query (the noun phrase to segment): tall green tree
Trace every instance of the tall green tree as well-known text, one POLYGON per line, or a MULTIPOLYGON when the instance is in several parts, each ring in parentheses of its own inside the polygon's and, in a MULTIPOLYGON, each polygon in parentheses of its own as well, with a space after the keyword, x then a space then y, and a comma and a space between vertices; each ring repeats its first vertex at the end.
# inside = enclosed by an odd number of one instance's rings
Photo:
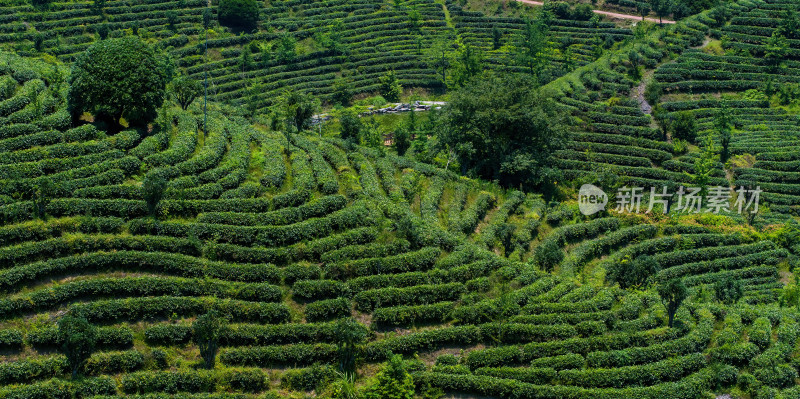
POLYGON ((548 28, 541 20, 533 21, 528 20, 521 31, 516 35, 514 47, 514 58, 517 64, 528 68, 531 76, 539 76, 540 71, 547 61, 546 52, 548 45, 547 40, 548 32, 548 28))
POLYGON ((483 57, 479 50, 468 44, 463 44, 459 49, 457 53, 455 66, 453 69, 452 79, 455 87, 461 87, 482 72, 483 68, 483 57))
POLYGON ((218 8, 218 19, 220 24, 226 26, 236 29, 240 29, 250 31, 257 28, 259 17, 259 6, 257 0, 220 0, 218 8))
POLYGON ((187 109, 195 99, 203 93, 203 85, 198 81, 185 76, 180 76, 174 80, 171 84, 172 93, 176 101, 184 111, 187 109))
POLYGON ((157 208, 158 204, 163 197, 167 187, 168 181, 159 170, 155 169, 146 174, 142 186, 142 196, 146 203, 149 215, 154 218, 157 213, 157 208))
POLYGON ((606 279, 610 282, 617 282, 622 289, 640 287, 646 284, 649 278, 655 274, 660 269, 658 263, 653 257, 647 255, 643 255, 632 260, 626 257, 611 265, 606 275, 606 279))
POLYGON ((72 373, 72 378, 75 379, 79 373, 81 373, 87 360, 95 349, 97 342, 97 327, 89 323, 85 317, 68 314, 60 319, 58 323, 58 335, 59 339, 62 343, 62 351, 66 357, 72 373))
POLYGON ((636 4, 637 12, 641 15, 642 21, 644 21, 646 16, 650 13, 651 9, 650 3, 649 3, 645 1, 637 1, 636 4))
POLYGON ((253 65, 253 60, 250 48, 250 46, 246 45, 241 49, 240 58, 238 63, 241 71, 244 72, 251 70, 253 65))
POLYGON ((384 75, 379 78, 379 92, 387 101, 391 102, 395 102, 399 101, 402 93, 402 88, 396 75, 394 70, 388 70, 384 75))
POLYGON ((393 146, 399 155, 404 155, 410 147, 411 145, 410 133, 407 127, 403 126, 395 130, 393 142, 393 146))
POLYGON ((474 79, 452 94, 450 102, 444 107, 436 128, 440 149, 448 147, 455 152, 464 173, 470 172, 489 180, 496 180, 506 187, 544 188, 549 186, 560 174, 553 161, 552 154, 564 145, 567 133, 563 119, 563 114, 557 110, 553 100, 535 89, 529 79, 523 76, 499 76, 487 74, 478 79, 474 79))
POLYGON ((361 130, 360 143, 364 146, 374 148, 383 148, 383 137, 381 131, 380 124, 374 115, 370 115, 365 121, 361 130))
POLYGON ((669 125, 672 131, 672 138, 675 139, 675 138, 688 141, 693 143, 696 142, 698 128, 694 114, 690 111, 682 111, 677 113, 669 125))
POLYGON ((720 159, 719 156, 719 149, 714 142, 713 137, 708 134, 703 141, 700 157, 696 158, 694 165, 694 174, 684 172, 690 179, 694 185, 701 188, 701 195, 705 196, 708 190, 708 186, 711 180, 715 168, 720 159))
POLYGON ((451 65, 451 61, 453 54, 453 44, 451 40, 445 36, 440 36, 433 40, 432 45, 426 53, 427 63, 438 73, 441 84, 446 85, 447 72, 451 65))
POLYGON ((773 70, 778 69, 785 61, 790 48, 789 43, 785 36, 776 30, 772 34, 765 44, 764 49, 764 58, 773 70))
POLYGON ((672 279, 657 286, 657 290, 662 302, 666 309, 668 316, 668 326, 673 327, 674 318, 677 311, 688 295, 688 290, 681 279, 672 279))
POLYGON ((492 29, 492 36, 493 50, 497 50, 501 48, 502 46, 502 33, 499 28, 498 29, 495 25, 492 29))
POLYGON ((55 187, 53 182, 49 179, 41 179, 34 193, 34 205, 37 217, 41 220, 45 220, 47 216, 47 207, 55 193, 55 187))
POLYGON ((217 311, 213 309, 207 313, 198 317, 192 325, 192 339, 198 347, 203 361, 203 366, 208 369, 213 369, 214 367, 220 339, 227 326, 224 317, 217 311))
POLYGON ((357 112, 351 109, 344 110, 339 118, 340 126, 340 138, 344 140, 358 141, 363 128, 363 124, 357 112))
POLYGON ((287 141, 286 150, 291 155, 291 134, 295 132, 300 132, 307 129, 311 126, 311 120, 314 114, 320 108, 320 102, 313 95, 297 90, 287 90, 272 109, 274 117, 273 121, 282 122, 284 123, 283 131, 287 141))
POLYGON ((649 0, 650 6, 659 18, 659 24, 663 24, 663 18, 669 15, 672 11, 673 4, 671 0, 649 0))
POLYGON ((337 78, 333 84, 333 91, 331 99, 334 104, 337 104, 345 107, 350 105, 352 101, 353 97, 353 93, 351 90, 351 83, 344 78, 337 78))
POLYGON ((724 163, 730 158, 730 145, 733 134, 733 125, 730 116, 730 111, 726 103, 724 101, 721 108, 714 117, 714 128, 720 143, 721 150, 720 155, 720 161, 724 163))
POLYGON ((348 52, 347 46, 343 39, 342 35, 345 30, 344 24, 341 19, 337 19, 330 25, 329 25, 324 29, 318 31, 315 39, 320 45, 335 55, 342 55, 348 52))
POLYGON ((366 340, 368 333, 367 327, 350 318, 346 318, 338 320, 334 327, 334 334, 339 362, 339 368, 342 372, 351 374, 355 373, 356 368, 361 349, 360 347, 366 340))
POLYGON ((276 48, 275 46, 276 57, 278 61, 285 64, 290 63, 296 58, 296 48, 297 44, 296 40, 293 35, 287 33, 283 33, 279 39, 276 48))
POLYGON ((111 131, 115 132, 121 129, 120 120, 123 116, 130 125, 142 126, 155 118, 157 109, 164 100, 168 74, 164 59, 157 57, 153 49, 136 36, 127 36, 123 38, 103 40, 94 44, 78 57, 73 64, 69 80, 68 107, 75 121, 84 112, 90 112, 98 119, 107 123, 111 131))

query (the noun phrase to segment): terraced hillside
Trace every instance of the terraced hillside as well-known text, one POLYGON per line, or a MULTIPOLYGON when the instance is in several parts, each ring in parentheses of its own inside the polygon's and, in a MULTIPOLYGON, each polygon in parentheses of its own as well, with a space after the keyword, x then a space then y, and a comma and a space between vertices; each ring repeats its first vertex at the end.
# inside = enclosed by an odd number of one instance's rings
POLYGON ((664 109, 672 113, 687 110, 696 116, 700 130, 713 129, 714 116, 723 110, 730 115, 730 122, 735 129, 730 147, 732 155, 748 160, 733 169, 733 182, 738 185, 759 185, 766 191, 765 196, 775 210, 796 215, 800 199, 800 192, 797 188, 796 164, 797 156, 796 148, 799 122, 797 114, 786 107, 792 102, 797 83, 797 72, 800 42, 791 38, 798 33, 788 25, 796 20, 797 2, 758 2, 737 12, 729 22, 710 31, 711 38, 723 40, 705 48, 688 51, 673 62, 662 66, 656 71, 655 78, 663 85, 665 93, 660 102, 664 109), (785 52, 778 60, 775 53, 770 54, 770 40, 774 35, 781 37, 787 34, 785 52), (708 50, 715 44, 721 46, 725 54, 708 50))
MULTIPOLYGON (((204 28, 205 0, 196 0, 131 2, 126 0, 110 0, 98 9, 90 2, 55 2, 44 12, 27 5, 0 7, 0 43, 9 50, 30 56, 48 54, 68 63, 102 36, 116 37, 135 32, 172 56, 179 70, 196 79, 209 78, 210 98, 218 102, 247 106, 253 112, 261 112, 286 90, 306 90, 325 99, 329 97, 338 78, 356 94, 377 92, 380 76, 393 69, 404 87, 440 88, 441 81, 427 50, 436 39, 452 41, 459 37, 465 42, 481 46, 490 64, 501 70, 516 70, 506 50, 493 48, 484 41, 494 25, 501 28, 501 45, 513 42, 513 34, 523 26, 523 19, 493 17, 462 11, 459 5, 449 2, 444 4, 428 0, 415 0, 391 3, 379 0, 348 1, 336 0, 317 2, 298 0, 262 3, 259 28, 255 33, 235 33, 216 23, 216 6, 206 8, 211 14, 208 30, 204 28), (243 51, 251 61, 243 62, 243 51)), ((556 51, 549 55, 552 62, 545 78, 558 76, 596 59, 603 49, 630 35, 630 30, 616 28, 613 24, 563 20, 553 20, 551 36, 556 51)))
MULTIPOLYGON (((725 393, 744 398, 798 398, 798 286, 790 275, 800 252, 791 191, 793 110, 751 100, 728 100, 735 121, 734 155, 755 154, 753 167, 734 169, 718 164, 709 184, 762 184, 771 211, 749 222, 739 215, 642 215, 607 212, 582 217, 574 201, 547 203, 536 194, 504 189, 396 155, 390 149, 369 149, 335 138, 305 134, 286 136, 249 123, 236 108, 210 103, 207 134, 200 130, 203 114, 167 106, 147 131, 128 129, 112 136, 88 123, 74 127, 65 108, 67 67, 0 52, 0 398, 176 397, 185 398, 338 397, 327 384, 344 379, 337 372, 342 353, 351 345, 360 358, 356 386, 365 387, 393 354, 402 354, 420 395, 442 389, 448 397, 547 398, 703 398, 725 393), (82 377, 72 378, 55 323, 67 314, 81 316, 100 328, 82 377), (203 370, 195 323, 211 310, 227 315, 229 326, 220 333, 216 368, 203 370), (680 278, 689 293, 671 324, 659 289, 680 278), (718 292, 728 281, 740 281, 741 297, 732 302, 718 292), (631 264, 656 264, 641 276, 631 264), (366 336, 354 343, 343 337, 343 331, 366 336)), ((571 141, 556 157, 570 180, 650 185, 692 183, 689 173, 699 151, 679 152, 632 96, 651 71, 665 89, 659 105, 668 112, 692 109, 704 129, 720 100, 697 93, 701 64, 733 68, 740 56, 719 56, 719 61, 693 61, 711 55, 692 49, 748 20, 773 26, 768 16, 790 3, 743 1, 727 6, 729 23, 720 24, 706 14, 649 34, 547 85, 572 121, 571 141), (630 73, 640 63, 645 74, 630 73)), ((481 18, 447 5, 464 40, 488 46, 481 18)), ((84 3, 56 3, 63 14, 94 21, 84 3)), ((791 79, 791 60, 775 73, 732 82, 791 79)), ((331 5, 318 11, 352 17, 331 5)), ((230 66, 218 59, 219 77, 230 66)), ((511 31, 519 22, 505 21, 511 31)), ((268 68, 263 76, 279 76, 268 68)))

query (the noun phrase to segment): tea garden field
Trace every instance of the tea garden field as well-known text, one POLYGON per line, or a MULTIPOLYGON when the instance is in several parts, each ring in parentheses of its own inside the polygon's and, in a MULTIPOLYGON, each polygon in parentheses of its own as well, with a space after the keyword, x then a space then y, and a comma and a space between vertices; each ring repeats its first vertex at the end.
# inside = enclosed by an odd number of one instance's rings
POLYGON ((735 214, 580 213, 574 197, 559 202, 469 177, 380 148, 371 148, 315 132, 287 136, 248 119, 246 114, 265 110, 283 90, 307 90, 325 100, 342 78, 358 93, 372 93, 387 67, 395 69, 403 87, 436 89, 439 75, 419 51, 441 35, 452 35, 485 51, 487 68, 499 73, 525 73, 524 68, 507 63, 507 48, 493 49, 492 27, 501 27, 506 38, 524 27, 522 18, 484 15, 451 1, 414 0, 402 4, 419 12, 417 23, 409 25, 407 10, 378 0, 269 1, 262 4, 259 21, 271 28, 239 35, 214 26, 204 55, 203 1, 108 1, 99 15, 93 2, 57 2, 46 12, 13 2, 0 7, 0 123, 0 398, 209 398, 353 397, 336 390, 353 378, 357 387, 370 384, 399 355, 419 397, 512 398, 711 398, 724 393, 743 398, 800 398, 798 278, 800 183, 800 118, 791 97, 800 80, 800 37, 790 37, 777 64, 771 37, 800 6, 793 0, 737 0, 670 25, 642 32, 610 23, 555 19, 550 26, 550 39, 558 44, 542 89, 551 92, 570 123, 568 144, 553 155, 568 182, 558 182, 568 194, 590 178, 643 187, 691 185, 705 145, 680 147, 656 120, 691 112, 700 132, 713 130, 721 109, 730 118, 730 163, 714 162, 706 177, 708 185, 761 187, 762 211, 753 216, 735 214), (131 128, 112 134, 90 122, 75 127, 67 107, 69 63, 100 38, 101 29, 110 38, 136 33, 170 55, 177 69, 198 80, 208 73, 209 101, 205 125, 201 98, 187 109, 171 106, 149 130, 131 128), (96 327, 96 342, 79 376, 72 375, 57 322, 66 315, 79 316, 96 327), (226 327, 219 330, 214 368, 203 368, 196 320, 213 312, 226 316, 226 327), (338 19, 347 56, 308 44, 316 32, 338 19), (660 288, 679 280, 687 291, 672 315, 660 288), (274 58, 275 45, 289 37, 303 49, 290 60, 274 58), (154 200, 147 184, 154 175, 167 177, 162 195, 154 200), (341 373, 343 354, 357 358, 355 378, 341 373), (719 290, 733 280, 740 291, 732 300, 719 290), (242 51, 252 51, 252 65, 241 68, 242 51))

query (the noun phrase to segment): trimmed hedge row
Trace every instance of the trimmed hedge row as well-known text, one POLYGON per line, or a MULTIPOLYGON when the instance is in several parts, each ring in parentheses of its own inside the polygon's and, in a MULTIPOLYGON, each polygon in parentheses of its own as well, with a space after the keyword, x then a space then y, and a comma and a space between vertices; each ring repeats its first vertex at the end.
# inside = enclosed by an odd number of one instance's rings
POLYGON ((77 272, 121 270, 154 271, 160 273, 185 277, 209 277, 232 281, 264 282, 279 283, 282 278, 279 269, 271 265, 260 265, 230 264, 182 255, 157 252, 118 251, 116 252, 97 252, 42 261, 0 270, 0 289, 9 291, 23 284, 33 282, 41 278, 68 272, 73 273, 77 272))
POLYGON ((370 312, 377 308, 388 307, 400 305, 414 305, 445 301, 451 301, 458 300, 462 294, 467 291, 463 283, 450 283, 449 284, 431 285, 420 285, 404 288, 386 288, 362 291, 356 294, 353 299, 357 310, 365 312, 370 312))
POLYGON ((324 265, 323 268, 325 275, 334 279, 345 279, 355 277, 386 273, 395 273, 426 270, 433 266, 441 253, 440 248, 428 247, 417 251, 381 258, 369 258, 337 263, 329 263, 324 265))
POLYGON ((197 298, 193 297, 178 297, 163 296, 151 298, 132 298, 117 300, 105 300, 73 305, 73 310, 93 322, 109 322, 156 319, 178 315, 197 315, 206 313, 210 308, 216 308, 238 321, 249 321, 267 323, 283 323, 290 319, 289 309, 283 303, 261 303, 232 300, 219 300, 208 297, 197 298))
POLYGON ((253 366, 262 367, 295 365, 300 364, 312 364, 316 362, 329 362, 335 359, 337 351, 334 345, 318 343, 316 344, 298 344, 278 346, 262 346, 243 348, 227 348, 220 351, 219 357, 221 362, 226 365, 243 366, 253 366))

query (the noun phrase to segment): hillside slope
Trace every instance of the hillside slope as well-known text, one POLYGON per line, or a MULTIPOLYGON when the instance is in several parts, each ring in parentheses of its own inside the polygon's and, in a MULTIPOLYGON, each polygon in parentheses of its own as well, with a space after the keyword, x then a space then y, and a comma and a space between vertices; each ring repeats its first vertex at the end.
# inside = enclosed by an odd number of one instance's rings
MULTIPOLYGON (((324 384, 334 379, 341 340, 337 320, 353 318, 369 335, 357 348, 362 358, 357 385, 364 385, 391 353, 404 355, 418 387, 440 387, 450 395, 531 398, 702 398, 725 392, 741 397, 799 398, 797 348, 799 313, 784 289, 798 252, 791 184, 792 163, 791 140, 793 120, 788 110, 752 102, 728 103, 738 120, 734 154, 756 154, 755 167, 736 169, 731 182, 720 164, 711 183, 772 183, 769 212, 758 216, 751 228, 740 215, 655 216, 604 212, 582 217, 573 201, 548 205, 536 194, 503 189, 380 150, 355 146, 335 138, 304 135, 285 136, 251 124, 234 108, 212 102, 207 134, 200 130, 203 114, 172 107, 161 113, 149 132, 128 129, 111 136, 89 123, 74 128, 64 107, 66 67, 1 52, 0 59, 0 369, 0 398, 144 397, 253 398, 324 396, 324 384), (67 313, 79 314, 100 327, 99 344, 86 365, 86 376, 72 380, 53 324, 67 313), (222 336, 215 369, 199 370, 200 353, 192 338, 192 322, 213 308, 229 316, 231 325, 222 336), (656 287, 680 277, 690 293, 671 328, 656 287), (620 289, 614 275, 648 255, 659 266, 643 283, 620 289), (715 286, 732 278, 741 282, 742 297, 732 305, 715 300, 715 286), (149 210, 143 185, 159 176, 167 181, 162 198, 149 210)), ((712 98, 687 98, 688 106, 668 97, 697 82, 684 77, 703 73, 692 60, 708 56, 690 48, 704 44, 712 19, 704 15, 646 35, 547 86, 573 121, 573 141, 556 156, 570 178, 597 177, 606 170, 628 184, 690 183, 684 172, 697 151, 681 156, 663 138, 630 94, 642 82, 628 75, 632 49, 667 90, 660 104, 669 111, 718 106, 712 98), (668 53, 682 54, 672 63, 668 53)), ((739 22, 771 20, 760 16, 790 3, 739 1, 722 31, 732 31, 739 22)), ((727 69, 742 64, 736 56, 714 61, 727 69)), ((791 79, 788 73, 775 73, 773 79, 791 79)))
MULTIPOLYGON (((316 2, 297 0, 262 3, 259 27, 254 33, 237 33, 216 23, 216 4, 208 8, 206 0, 161 1, 155 0, 133 3, 126 0, 109 0, 100 11, 89 2, 55 2, 44 12, 29 5, 0 7, 0 41, 6 49, 28 56, 48 54, 68 63, 102 36, 115 37, 135 33, 171 55, 178 70, 198 80, 208 77, 210 98, 218 102, 247 107, 254 113, 262 113, 285 90, 306 90, 324 99, 329 99, 335 82, 340 79, 356 94, 378 92, 379 77, 392 68, 404 87, 438 89, 442 85, 428 53, 434 41, 446 38, 450 44, 457 38, 481 48, 490 67, 503 71, 526 70, 515 65, 504 48, 494 49, 492 42, 492 28, 499 28, 502 46, 513 42, 513 35, 524 26, 524 19, 487 16, 478 12, 464 12, 458 3, 449 1, 417 0, 391 3, 380 0, 343 1, 331 0, 316 2), (204 29, 203 14, 206 9, 212 14, 209 29, 204 29), (251 60, 249 65, 242 62, 242 53, 246 48, 251 60)), ((605 22, 553 20, 550 39, 554 45, 545 79, 549 80, 596 59, 599 54, 614 43, 630 36, 630 30, 605 22)))

